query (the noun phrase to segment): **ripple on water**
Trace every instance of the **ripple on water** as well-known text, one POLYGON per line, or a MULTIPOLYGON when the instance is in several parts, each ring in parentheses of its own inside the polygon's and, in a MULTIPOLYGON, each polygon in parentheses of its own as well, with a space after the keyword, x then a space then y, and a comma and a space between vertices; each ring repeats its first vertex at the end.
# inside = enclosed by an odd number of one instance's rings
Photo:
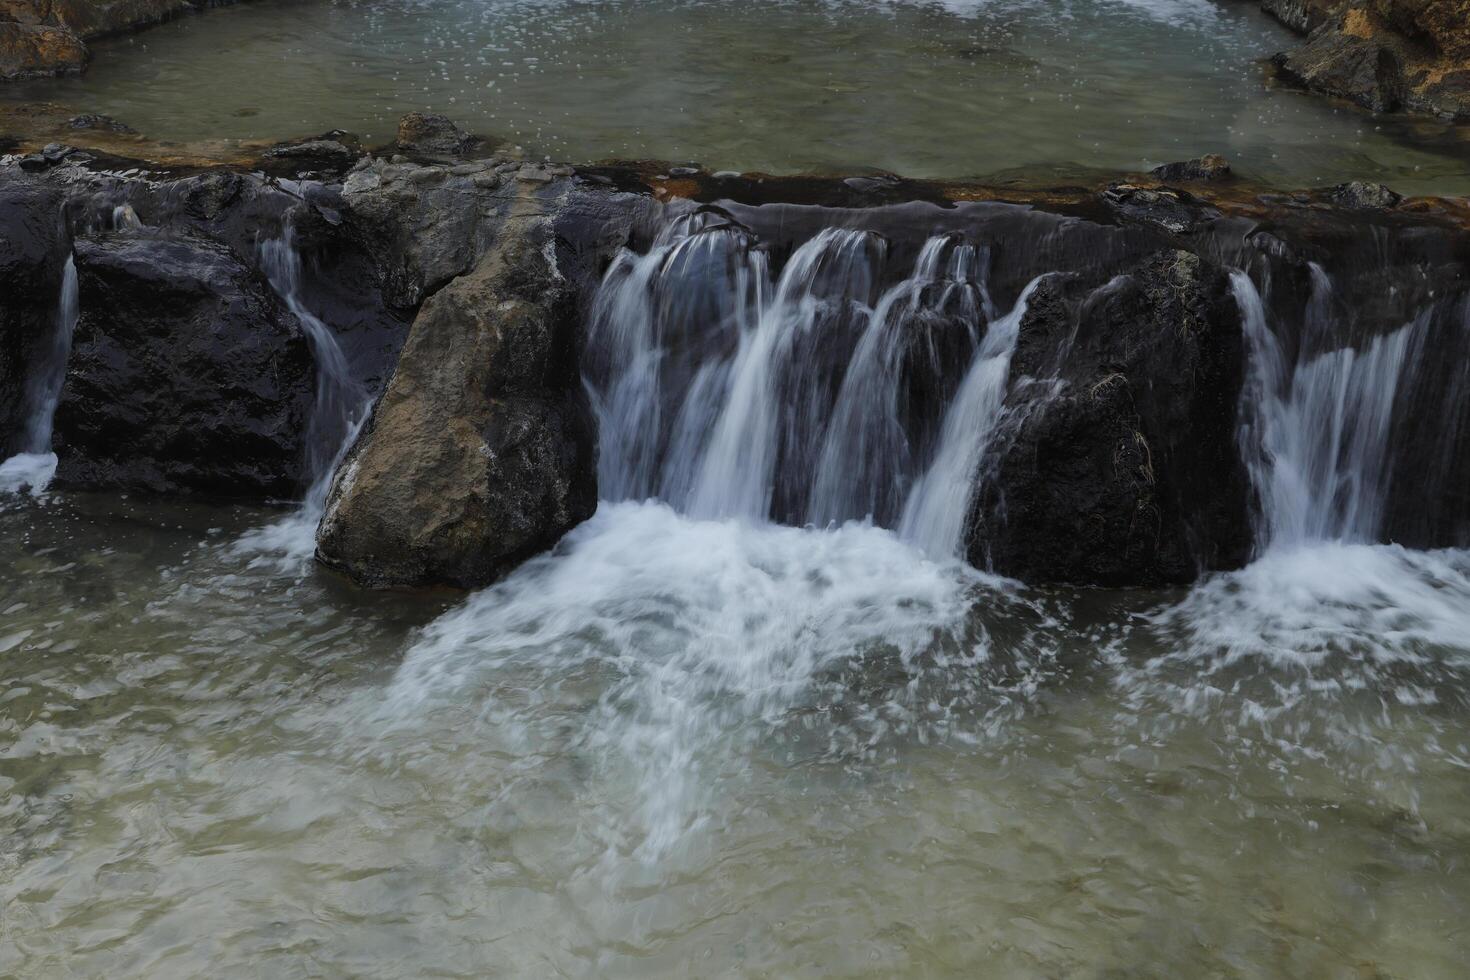
POLYGON ((144 975, 337 972, 363 976, 512 975, 971 975, 977 967, 1017 976, 1116 971, 1455 975, 1464 958, 1470 848, 1466 666, 1470 557, 1335 545, 1277 555, 1181 594, 1033 589, 920 557, 885 531, 856 524, 826 532, 688 520, 657 504, 616 504, 498 586, 467 597, 365 596, 307 565, 261 559, 279 513, 56 496, 0 510, 14 572, 0 583, 0 636, 14 637, 0 694, 0 973, 144 975))

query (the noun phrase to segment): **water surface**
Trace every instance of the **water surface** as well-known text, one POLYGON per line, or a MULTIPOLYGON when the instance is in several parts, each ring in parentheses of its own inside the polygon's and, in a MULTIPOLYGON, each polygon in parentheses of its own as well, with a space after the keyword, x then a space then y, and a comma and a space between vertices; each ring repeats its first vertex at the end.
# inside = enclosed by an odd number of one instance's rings
POLYGON ((1259 61, 1296 40, 1252 4, 1184 0, 952 0, 946 3, 854 0, 262 0, 95 44, 95 62, 84 77, 6 86, 0 97, 57 101, 113 115, 160 139, 280 138, 344 127, 382 144, 404 111, 427 108, 447 113, 471 130, 508 139, 535 153, 578 162, 614 158, 693 159, 713 169, 848 173, 872 167, 918 177, 972 177, 1028 167, 1034 175, 1139 169, 1208 152, 1222 152, 1250 177, 1299 188, 1354 178, 1385 181, 1408 193, 1470 192, 1470 150, 1463 128, 1364 112, 1271 86, 1259 61))
POLYGON ((1470 554, 1331 544, 1288 550, 1184 593, 1038 590, 925 559, 886 531, 856 524, 825 532, 683 517, 661 504, 607 504, 552 555, 533 561, 500 586, 467 597, 363 595, 279 548, 283 522, 271 512, 52 494, 42 505, 11 498, 0 516, 0 543, 12 564, 0 583, 0 910, 0 973, 11 975, 695 976, 1252 975, 1459 977, 1470 950, 1470 778, 1470 554))

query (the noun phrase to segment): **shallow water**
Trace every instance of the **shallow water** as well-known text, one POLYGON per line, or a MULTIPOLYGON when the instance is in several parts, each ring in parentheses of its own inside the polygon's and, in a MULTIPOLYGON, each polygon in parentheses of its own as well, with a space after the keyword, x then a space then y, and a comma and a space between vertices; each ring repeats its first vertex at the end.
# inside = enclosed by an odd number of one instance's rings
POLYGON ((311 567, 298 540, 310 531, 271 511, 55 495, 40 504, 9 499, 0 515, 0 547, 13 558, 0 590, 0 974, 360 976, 956 976, 1159 975, 1460 976, 1470 951, 1470 778, 1470 554, 1328 544, 1283 551, 1184 593, 1037 590, 924 559, 888 532, 855 524, 825 532, 684 518, 660 504, 609 504, 556 550, 476 595, 368 596, 311 567))
POLYGON ((1465 129, 1369 114, 1270 86, 1259 60, 1294 43, 1293 36, 1250 4, 1186 0, 958 0, 940 4, 876 0, 611 0, 261 0, 95 44, 95 62, 84 77, 5 86, 0 98, 41 99, 112 114, 160 139, 279 138, 345 127, 378 144, 391 140, 398 116, 415 108, 445 112, 469 128, 563 160, 642 158, 698 161, 714 169, 844 172, 872 167, 918 177, 982 177, 1025 166, 1035 177, 1087 168, 1134 170, 1207 152, 1223 152, 1248 176, 1294 188, 1354 179, 1383 180, 1408 193, 1470 193, 1470 142, 1465 129))

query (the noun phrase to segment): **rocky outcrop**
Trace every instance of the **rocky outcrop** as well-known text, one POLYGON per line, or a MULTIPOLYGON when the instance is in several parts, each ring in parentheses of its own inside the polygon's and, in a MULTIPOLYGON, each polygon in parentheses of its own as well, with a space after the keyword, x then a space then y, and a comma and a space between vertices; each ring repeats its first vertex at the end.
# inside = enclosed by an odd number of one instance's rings
POLYGON ((63 217, 63 196, 58 190, 38 183, 15 182, 0 184, 0 460, 20 450, 19 440, 24 423, 24 395, 27 377, 38 351, 46 344, 55 326, 64 265, 71 248, 70 236, 63 217))
POLYGON ((1312 31, 1303 46, 1276 56, 1275 62, 1283 78, 1322 94, 1346 99, 1377 112, 1405 111, 1427 113, 1458 120, 1470 119, 1470 0, 1349 0, 1335 4, 1329 13, 1322 13, 1325 5, 1312 5, 1312 16, 1283 18, 1292 26, 1305 26, 1312 31))
POLYGON ((305 436, 316 385, 312 354, 298 324, 264 280, 219 242, 184 234, 163 235, 146 231, 107 234, 78 240, 75 251, 80 291, 80 313, 55 428, 59 486, 125 489, 169 494, 196 492, 224 498, 295 498, 305 481, 305 436))
POLYGON ((1049 276, 1034 292, 1021 326, 1011 377, 1030 379, 1015 385, 1008 399, 1008 426, 983 465, 968 551, 971 563, 1031 582, 1055 581, 1109 585, 1188 583, 1205 570, 1237 567, 1248 558, 1251 544, 1249 484, 1236 447, 1237 413, 1244 360, 1240 319, 1223 272, 1188 251, 1161 252, 1120 276, 1098 285, 1062 275, 1049 276))
POLYGON ((85 68, 89 55, 85 41, 149 26, 179 15, 229 3, 235 0, 0 0, 0 81, 33 76, 75 73, 85 68))
POLYGON ((528 557, 554 544, 568 529, 590 516, 596 505, 594 433, 577 375, 575 353, 578 328, 574 294, 558 271, 547 224, 523 218, 508 223, 499 240, 469 273, 456 279, 425 302, 370 426, 339 470, 318 535, 318 560, 371 587, 445 584, 470 588, 491 582, 528 557))
POLYGON ((462 158, 484 142, 464 132, 452 121, 443 115, 411 112, 401 117, 397 131, 397 146, 402 153, 419 159, 441 160, 462 158))

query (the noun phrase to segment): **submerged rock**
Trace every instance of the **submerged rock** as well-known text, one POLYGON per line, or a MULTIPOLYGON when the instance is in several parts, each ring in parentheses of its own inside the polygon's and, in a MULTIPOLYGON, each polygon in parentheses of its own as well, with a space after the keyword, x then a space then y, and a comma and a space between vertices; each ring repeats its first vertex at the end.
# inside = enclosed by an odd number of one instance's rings
POLYGON ((1231 166, 1225 158, 1216 154, 1207 154, 1201 157, 1187 161, 1165 164, 1151 170, 1150 174, 1161 181, 1216 181, 1228 179, 1231 175, 1231 166))
POLYGON ((983 465, 967 554, 972 563, 1029 581, 1121 585, 1188 583, 1205 570, 1239 567, 1251 548, 1249 483, 1235 443, 1244 358, 1240 319, 1223 272, 1188 251, 1165 251, 1100 286, 1057 274, 1041 282, 1021 323, 1012 377, 1030 379, 1014 386, 1008 398, 1009 422, 983 465))
POLYGON ((55 428, 59 486, 140 490, 159 493, 197 492, 225 498, 294 498, 305 482, 305 435, 315 391, 315 368, 309 347, 296 320, 282 305, 268 284, 220 243, 188 235, 156 236, 145 231, 106 235, 77 241, 76 258, 80 291, 80 313, 55 428))
POLYGON ((318 559, 366 586, 485 585, 556 541, 596 507, 595 447, 591 419, 577 376, 574 352, 578 329, 573 292, 558 272, 544 223, 516 221, 470 272, 452 282, 424 303, 401 354, 397 368, 371 422, 337 474, 318 535, 318 559))
POLYGON ((48 186, 29 182, 0 183, 0 460, 19 450, 18 438, 24 425, 24 391, 37 352, 45 346, 55 326, 64 266, 72 244, 63 217, 63 194, 48 186))

